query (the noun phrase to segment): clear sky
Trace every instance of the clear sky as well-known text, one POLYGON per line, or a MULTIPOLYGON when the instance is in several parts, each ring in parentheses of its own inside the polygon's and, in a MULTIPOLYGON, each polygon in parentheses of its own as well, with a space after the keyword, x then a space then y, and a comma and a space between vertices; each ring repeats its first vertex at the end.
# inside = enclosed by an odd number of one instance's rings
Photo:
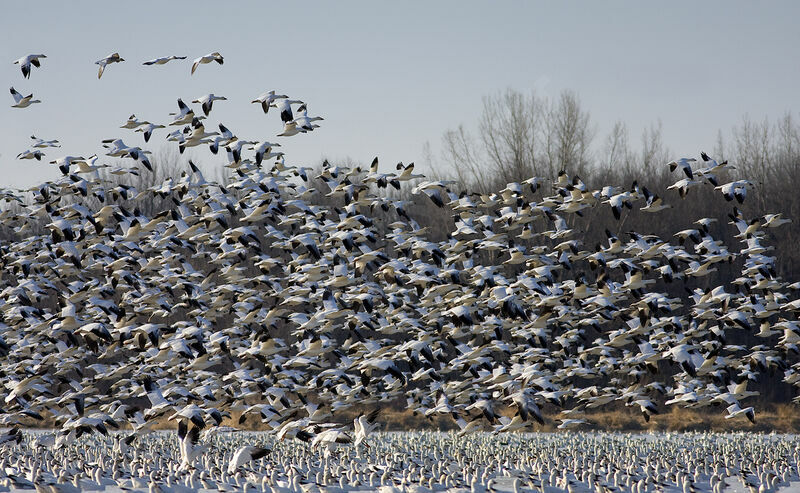
MULTIPOLYGON (((167 123, 179 97, 187 102, 209 92, 229 98, 215 104, 208 128, 221 121, 243 139, 283 141, 289 164, 316 165, 323 157, 368 162, 377 155, 387 169, 398 161, 421 161, 426 140, 438 153, 442 132, 461 123, 473 129, 480 113, 482 96, 508 87, 554 97, 564 89, 576 90, 597 127, 597 144, 617 119, 627 123, 634 144, 643 128, 661 119, 665 144, 678 155, 695 155, 702 149, 712 150, 718 129, 729 130, 745 113, 756 119, 800 110, 800 2, 481 2, 460 0, 440 2, 306 2, 92 2, 88 1, 12 2, 2 5, 0 74, 9 85, 44 102, 25 109, 11 108, 11 94, 0 100, 0 185, 24 187, 59 175, 51 165, 14 159, 30 145, 29 135, 62 141, 63 148, 46 150, 48 161, 64 155, 89 155, 102 152, 101 139, 122 137, 126 143, 156 151, 167 146, 164 130, 157 131, 145 147, 141 134, 119 128, 131 113, 155 123, 167 123), (309 114, 324 116, 320 130, 283 140, 274 136, 282 130, 277 114, 264 115, 251 100, 270 88, 308 102, 309 114), (12 61, 31 52, 48 56, 27 81, 12 61), (218 50, 225 56, 225 66, 203 65, 190 77, 190 59, 218 50), (95 61, 116 50, 127 62, 110 66, 99 81, 95 61), (149 68, 140 64, 147 59, 173 54, 189 56, 187 60, 149 68)), ((195 155, 207 170, 221 163, 204 150, 195 155)))

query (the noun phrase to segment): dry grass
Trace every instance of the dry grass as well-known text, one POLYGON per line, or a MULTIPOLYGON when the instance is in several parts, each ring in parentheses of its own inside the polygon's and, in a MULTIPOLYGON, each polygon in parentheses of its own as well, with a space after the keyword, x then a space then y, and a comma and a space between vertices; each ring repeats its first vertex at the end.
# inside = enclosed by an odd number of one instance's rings
MULTIPOLYGON (((617 431, 746 431, 792 433, 800 433, 800 415, 796 404, 778 404, 756 409, 755 424, 750 423, 745 417, 725 420, 725 411, 721 408, 705 408, 697 409, 670 407, 667 412, 652 416, 647 423, 638 411, 624 406, 610 406, 606 410, 569 415, 587 420, 589 424, 575 428, 581 430, 617 431)), ((458 429, 452 418, 446 415, 428 418, 410 411, 387 407, 382 410, 378 419, 385 431, 420 430, 451 430, 458 429)), ((233 412, 231 417, 224 420, 222 425, 244 430, 261 431, 270 430, 253 414, 239 424, 240 412, 233 412)), ((543 426, 533 422, 528 431, 556 432, 560 417, 566 417, 553 407, 546 407, 543 411, 545 422, 543 426)), ((344 424, 350 423, 360 413, 356 408, 338 412, 335 421, 344 424)), ((51 418, 43 421, 25 420, 23 427, 46 428, 57 426, 51 418)), ((176 423, 161 417, 153 428, 161 430, 176 428, 176 423)), ((510 415, 511 409, 505 409, 500 412, 505 415, 510 415)))

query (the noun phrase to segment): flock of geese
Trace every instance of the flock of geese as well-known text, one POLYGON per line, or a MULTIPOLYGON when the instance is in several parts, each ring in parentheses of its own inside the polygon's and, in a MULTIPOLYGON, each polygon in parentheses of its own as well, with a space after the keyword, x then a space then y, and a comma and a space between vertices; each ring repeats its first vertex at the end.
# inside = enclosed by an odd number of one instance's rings
POLYGON ((630 435, 598 432, 491 434, 456 435, 452 433, 431 432, 379 433, 370 437, 369 447, 342 448, 327 456, 294 439, 281 441, 263 433, 222 431, 204 437, 206 450, 191 469, 180 468, 181 448, 172 434, 154 433, 142 438, 136 447, 127 447, 119 436, 85 435, 55 450, 47 444, 51 437, 44 433, 26 433, 22 443, 8 449, 0 458, 0 470, 6 471, 0 486, 4 491, 36 488, 40 492, 75 493, 79 491, 147 491, 151 493, 187 493, 197 491, 244 491, 254 493, 341 493, 353 491, 388 493, 445 491, 455 493, 533 492, 538 493, 579 492, 711 492, 733 491, 754 492, 796 491, 800 475, 800 442, 796 436, 703 433, 630 435), (254 460, 250 460, 252 451, 266 454, 254 460))
MULTIPOLYGON (((9 429, 0 436, 0 447, 32 448, 31 436, 18 430, 21 423, 54 422, 59 432, 42 446, 50 458, 115 429, 125 429, 114 446, 135 456, 157 424, 172 423, 179 430, 179 454, 168 470, 198 482, 204 458, 215 451, 202 437, 224 424, 236 427, 251 418, 280 439, 319 453, 316 460, 336 461, 333 449, 345 443, 366 450, 380 408, 399 404, 426 418, 450 416, 463 436, 482 430, 497 433, 532 430, 552 413, 564 429, 588 424, 585 413, 621 404, 640 412, 644 420, 670 406, 721 409, 726 418, 756 421, 748 384, 766 373, 779 372, 787 385, 800 386, 798 299, 800 284, 783 281, 775 270, 766 232, 790 221, 779 214, 750 217, 734 206, 729 218, 739 244, 727 245, 711 235, 716 217, 687 218, 686 228, 666 238, 644 233, 606 231, 606 244, 585 246, 571 223, 588 209, 608 207, 615 217, 637 211, 654 214, 670 205, 644 186, 594 188, 563 171, 551 180, 533 177, 490 194, 459 193, 456 182, 426 179, 409 164, 381 172, 377 157, 368 168, 323 164, 319 169, 288 165, 277 141, 240 138, 223 123, 207 126, 214 104, 227 98, 209 94, 184 103, 161 125, 131 115, 120 127, 127 135, 101 141, 104 156, 63 156, 51 161, 63 176, 26 190, 2 190, 0 310, 0 424, 9 429), (140 131, 146 145, 157 131, 175 127, 164 139, 182 154, 189 148, 224 150, 230 180, 210 181, 190 159, 180 175, 155 181, 157 166, 146 149, 124 143, 140 131), (420 225, 414 211, 436 208, 453 216, 451 231, 442 239, 420 225), (713 286, 708 276, 722 266, 741 270, 734 282, 713 286), (336 418, 349 408, 371 413, 345 426, 336 418), (405 184, 420 201, 397 199, 405 184)), ((666 164, 685 176, 670 187, 686 198, 691 188, 712 185, 724 200, 741 205, 754 184, 746 180, 720 183, 729 166, 704 154, 666 164)), ((313 131, 322 117, 309 117, 306 103, 271 90, 252 100, 267 114, 275 107, 287 138, 313 131)), ((230 457, 234 471, 270 454, 268 448, 243 443, 230 457)), ((61 143, 32 136, 31 146, 16 157, 40 161, 61 143)), ((26 79, 46 56, 40 54, 17 59, 26 79)), ((191 68, 224 60, 217 52, 195 59, 191 68)), ((12 89, 16 109, 39 102, 12 89)), ((115 52, 97 63, 100 71, 124 60, 115 52)), ((565 490, 571 488, 567 465, 555 473, 565 490)), ((78 477, 70 472, 47 479, 49 485, 78 477)), ((152 66, 186 58, 173 56, 143 62, 152 66)), ((593 467, 609 469, 602 453, 593 467)))

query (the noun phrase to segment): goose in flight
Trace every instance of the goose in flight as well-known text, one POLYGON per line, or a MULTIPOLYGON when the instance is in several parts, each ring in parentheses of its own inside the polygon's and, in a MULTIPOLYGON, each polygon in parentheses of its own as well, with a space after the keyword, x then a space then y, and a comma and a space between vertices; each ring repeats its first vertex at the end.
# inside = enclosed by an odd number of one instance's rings
POLYGON ((173 60, 183 60, 187 58, 186 56, 178 56, 172 55, 170 56, 157 58, 143 62, 143 64, 148 66, 153 65, 163 65, 173 60))
POLYGON ((224 60, 223 56, 218 52, 213 52, 195 59, 192 66, 191 70, 191 74, 194 74, 195 71, 200 64, 207 64, 215 61, 221 65, 223 64, 224 60))
POLYGON ((693 173, 691 163, 697 160, 693 158, 681 158, 672 161, 668 163, 669 169, 670 167, 670 172, 674 172, 677 168, 681 168, 685 174, 689 179, 693 179, 693 173))
POLYGON ((281 116, 281 120, 285 123, 293 122, 294 118, 291 108, 291 104, 297 104, 304 105, 303 101, 299 100, 279 99, 270 104, 275 107, 279 110, 281 116))
POLYGON ((316 121, 320 121, 325 119, 319 116, 311 117, 307 116, 307 109, 305 104, 303 104, 297 109, 298 115, 294 120, 294 123, 300 128, 307 131, 311 131, 315 128, 320 127, 312 122, 316 121))
POLYGON ((204 114, 208 116, 211 110, 214 101, 220 101, 227 100, 227 98, 223 96, 217 96, 212 93, 210 93, 192 101, 192 103, 198 103, 202 105, 202 109, 204 114))
POLYGON ((272 90, 262 94, 257 98, 250 102, 253 103, 260 103, 265 114, 268 112, 269 107, 273 105, 273 102, 279 99, 285 99, 289 97, 286 95, 276 95, 274 90, 272 90))
POLYGON ((13 62, 15 64, 19 64, 24 78, 29 78, 31 71, 31 65, 36 67, 40 67, 40 58, 46 58, 46 55, 42 54, 32 54, 25 56, 18 59, 13 62))
POLYGON ((271 450, 266 448, 254 446, 241 446, 233 455, 228 466, 228 474, 234 474, 239 467, 266 456, 271 450))
POLYGON ((145 142, 148 142, 154 130, 157 129, 165 128, 164 125, 149 123, 149 122, 139 126, 133 131, 137 132, 141 132, 144 134, 144 138, 145 142))
POLYGON ((10 87, 10 92, 15 100, 15 104, 11 107, 18 108, 25 108, 33 104, 37 103, 41 103, 41 101, 32 99, 33 95, 32 93, 27 96, 24 96, 20 93, 16 91, 14 87, 10 87))
POLYGON ((134 129, 142 125, 149 123, 149 122, 137 119, 135 114, 131 114, 126 121, 120 128, 130 129, 134 129))
POLYGON ((100 79, 103 73, 106 66, 112 63, 118 63, 124 61, 124 59, 120 57, 119 53, 115 52, 107 56, 106 57, 95 62, 95 64, 99 65, 98 74, 98 79, 100 79))
POLYGON ((190 108, 179 98, 177 102, 179 108, 179 112, 175 113, 170 113, 171 116, 174 116, 174 120, 169 124, 170 126, 177 125, 186 125, 193 122, 194 118, 195 118, 194 111, 190 108))
POLYGON ((27 150, 17 155, 17 159, 35 159, 41 161, 41 159, 44 155, 44 153, 37 149, 32 150, 27 150))
POLYGON ((31 146, 37 148, 57 147, 61 147, 60 142, 56 139, 51 140, 47 140, 39 138, 34 135, 31 135, 31 139, 35 142, 31 146))
MULTIPOLYGON (((366 439, 367 435, 377 427, 376 420, 381 408, 377 408, 366 417, 363 412, 354 420, 354 436, 355 434, 354 445, 357 447, 366 439)), ((368 444, 364 443, 367 448, 369 448, 368 444)))

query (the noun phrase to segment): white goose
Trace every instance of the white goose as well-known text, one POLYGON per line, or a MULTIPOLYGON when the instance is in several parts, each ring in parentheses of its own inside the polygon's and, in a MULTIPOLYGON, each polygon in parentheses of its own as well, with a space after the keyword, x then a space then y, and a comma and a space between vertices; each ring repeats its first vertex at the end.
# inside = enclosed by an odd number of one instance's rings
POLYGON ((214 101, 223 101, 228 99, 223 96, 217 96, 212 93, 203 96, 192 101, 192 103, 198 103, 202 105, 202 109, 205 115, 208 116, 211 110, 214 101))
POLYGON ((99 65, 98 74, 98 80, 102 77, 104 70, 106 66, 112 63, 117 63, 125 61, 120 57, 119 53, 115 52, 95 62, 95 64, 99 65))
POLYGON ((31 65, 36 67, 40 67, 40 58, 46 58, 46 55, 42 54, 31 54, 25 56, 18 59, 13 62, 15 64, 19 64, 24 78, 29 78, 31 71, 31 65))
POLYGON ((16 91, 14 87, 10 87, 10 92, 15 100, 15 104, 11 107, 18 108, 25 108, 33 104, 37 103, 41 103, 41 101, 32 99, 33 95, 32 93, 27 96, 24 96, 20 93, 16 91))
POLYGON ((172 55, 165 57, 161 57, 153 59, 143 62, 143 65, 149 66, 152 65, 163 65, 173 60, 183 60, 187 58, 186 56, 178 56, 172 55))
POLYGON ((221 65, 224 63, 224 59, 222 55, 218 52, 214 52, 203 56, 196 58, 193 62, 191 70, 191 74, 194 74, 195 71, 200 64, 207 64, 215 61, 221 65))
POLYGON ((260 103, 265 114, 267 113, 269 108, 273 102, 279 99, 284 99, 289 97, 286 95, 276 95, 274 90, 271 90, 262 94, 257 98, 250 102, 253 103, 260 103))

